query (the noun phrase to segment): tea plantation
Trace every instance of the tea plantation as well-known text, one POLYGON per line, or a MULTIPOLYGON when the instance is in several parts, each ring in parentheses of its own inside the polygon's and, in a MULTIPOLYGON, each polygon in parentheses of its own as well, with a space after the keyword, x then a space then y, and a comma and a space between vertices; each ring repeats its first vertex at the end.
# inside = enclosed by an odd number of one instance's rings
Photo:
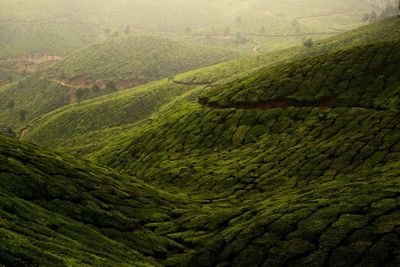
POLYGON ((382 22, 320 42, 309 48, 302 47, 226 63, 177 75, 172 79, 166 79, 55 110, 34 121, 23 139, 41 144, 47 148, 0 136, 0 245, 0 262, 6 265, 119 266, 400 266, 400 45, 399 18, 392 18, 382 22))

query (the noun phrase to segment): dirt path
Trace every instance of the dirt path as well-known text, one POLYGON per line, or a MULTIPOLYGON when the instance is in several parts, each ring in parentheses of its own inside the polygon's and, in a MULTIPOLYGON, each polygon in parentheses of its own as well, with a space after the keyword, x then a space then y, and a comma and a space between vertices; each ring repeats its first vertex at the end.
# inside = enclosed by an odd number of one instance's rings
POLYGON ((29 129, 28 125, 27 127, 22 128, 20 132, 19 139, 21 139, 25 137, 29 130, 29 129))

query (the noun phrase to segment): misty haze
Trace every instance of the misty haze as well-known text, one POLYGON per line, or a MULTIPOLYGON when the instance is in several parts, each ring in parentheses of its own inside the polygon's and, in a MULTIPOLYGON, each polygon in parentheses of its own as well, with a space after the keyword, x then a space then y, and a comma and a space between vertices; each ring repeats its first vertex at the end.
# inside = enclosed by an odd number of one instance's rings
POLYGON ((400 267, 400 0, 9 0, 0 0, 0 267, 51 266, 133 266, 228 267, 323 266, 400 267))

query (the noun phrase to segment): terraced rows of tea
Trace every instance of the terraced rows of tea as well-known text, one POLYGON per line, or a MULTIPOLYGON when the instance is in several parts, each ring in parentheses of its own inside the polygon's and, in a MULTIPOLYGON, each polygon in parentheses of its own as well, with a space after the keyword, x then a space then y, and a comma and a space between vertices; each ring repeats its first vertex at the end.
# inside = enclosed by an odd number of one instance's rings
POLYGON ((369 27, 371 32, 388 38, 364 39, 368 27, 317 44, 311 48, 297 48, 272 55, 227 63, 183 74, 124 92, 120 92, 56 110, 33 122, 25 139, 65 152, 51 152, 35 145, 0 137, 0 240, 6 249, 0 251, 0 262, 20 265, 193 266, 400 266, 400 123, 400 59, 398 31, 392 31, 399 22, 399 18, 393 18, 369 27), (64 151, 72 151, 75 156, 70 156, 64 151))
POLYGON ((399 108, 399 78, 400 67, 398 63, 400 59, 399 42, 390 42, 357 47, 318 57, 282 65, 253 73, 241 79, 237 79, 211 92, 201 99, 202 103, 216 108, 259 108, 263 109, 292 106, 301 107, 313 106, 318 107, 358 107, 380 109, 399 108))

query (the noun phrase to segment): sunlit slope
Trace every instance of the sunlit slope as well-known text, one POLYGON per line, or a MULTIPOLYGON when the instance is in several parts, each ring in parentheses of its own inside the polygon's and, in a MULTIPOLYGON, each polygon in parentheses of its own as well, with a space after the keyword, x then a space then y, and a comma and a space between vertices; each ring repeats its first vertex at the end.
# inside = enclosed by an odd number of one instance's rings
POLYGON ((215 82, 223 78, 229 78, 234 75, 241 75, 245 71, 251 70, 257 67, 280 63, 283 61, 290 61, 294 59, 301 59, 326 53, 331 52, 353 46, 367 44, 371 42, 382 41, 391 41, 400 39, 400 20, 397 16, 376 23, 361 27, 356 29, 315 43, 311 48, 297 47, 280 51, 242 59, 235 62, 228 62, 187 73, 191 75, 182 75, 179 80, 186 80, 190 81, 194 79, 195 82, 215 82))
MULTIPOLYGON (((399 42, 387 42, 353 48, 277 67, 235 83, 238 87, 218 86, 199 96, 199 104, 189 96, 165 114, 160 114, 145 126, 141 125, 95 155, 99 161, 125 173, 133 174, 166 190, 181 192, 216 203, 224 204, 227 211, 241 207, 249 209, 242 214, 226 221, 223 228, 214 236, 201 238, 197 242, 205 242, 202 248, 187 262, 187 266, 330 266, 344 265, 397 266, 400 262, 399 212, 400 176, 399 170, 400 150, 399 106, 389 104, 400 96, 400 88, 397 75, 399 55, 399 42), (335 95, 337 87, 321 86, 321 78, 327 86, 337 77, 320 64, 344 71, 354 70, 355 77, 335 95), (286 83, 294 79, 282 79, 293 69, 303 78, 294 89, 286 83), (382 75, 386 82, 370 87, 366 86, 360 81, 379 80, 382 75), (271 102, 257 102, 273 93, 278 99, 279 105, 271 102), (320 99, 310 96, 318 96, 320 87, 332 98, 320 99), (310 70, 309 65, 315 66, 315 71, 310 70)), ((340 81, 346 82, 346 74, 341 72, 340 81)), ((203 229, 200 222, 197 229, 203 229)))
MULTIPOLYGON (((296 48, 245 59, 224 63, 175 76, 174 80, 182 83, 180 85, 166 80, 156 83, 152 86, 147 85, 136 89, 143 95, 147 95, 144 106, 137 102, 141 97, 135 93, 130 91, 120 93, 110 96, 109 102, 104 98, 94 99, 89 102, 84 102, 77 106, 66 107, 49 114, 33 124, 26 137, 28 139, 46 145, 63 147, 71 149, 70 139, 86 133, 90 135, 72 141, 77 147, 80 152, 85 151, 78 147, 84 143, 90 143, 90 147, 96 144, 96 138, 107 140, 111 131, 113 136, 126 130, 125 125, 147 118, 157 110, 151 107, 156 103, 162 103, 154 106, 158 108, 174 99, 172 98, 193 91, 192 99, 196 99, 203 89, 209 85, 219 88, 227 88, 223 92, 229 94, 231 84, 233 89, 241 87, 236 84, 238 80, 251 81, 257 74, 260 78, 273 79, 269 76, 262 78, 263 72, 257 72, 257 68, 262 68, 265 73, 269 73, 271 67, 281 64, 288 64, 277 68, 281 69, 292 66, 290 62, 300 60, 290 68, 296 68, 303 59, 346 48, 352 46, 352 40, 356 40, 356 44, 367 35, 368 27, 371 27, 371 35, 379 34, 381 40, 400 39, 400 31, 393 30, 399 22, 399 18, 393 18, 380 23, 356 30, 342 35, 329 41, 319 43, 311 48, 296 48), (103 134, 97 130, 121 126, 121 129, 109 130, 103 134), (229 85, 221 87, 217 85, 225 83, 229 85), (234 81, 229 83, 226 79, 234 81), (166 98, 166 94, 172 96, 166 98), (128 102, 132 104, 122 104, 128 102)), ((325 72, 331 67, 336 66, 336 62, 331 66, 326 66, 320 73, 321 78, 327 76, 325 72)), ((272 70, 279 83, 283 82, 288 83, 283 79, 279 80, 280 71, 272 70)), ((345 82, 350 74, 343 79, 342 87, 346 86, 345 82)), ((307 61, 309 65, 304 67, 312 68, 313 62, 307 61)), ((349 63, 344 62, 343 68, 347 68, 349 63)), ((353 55, 358 50, 354 48, 353 55)), ((371 77, 377 77, 373 72, 371 77)), ((322 98, 323 94, 315 97, 322 98)), ((361 58, 360 65, 364 64, 361 58)), ((258 95, 252 93, 254 98, 258 95)), ((215 90, 214 94, 221 91, 215 90)), ((342 73, 348 70, 342 69, 342 73)), ((332 53, 331 58, 336 55, 332 53)), ((313 70, 318 71, 317 67, 313 70)))
POLYGON ((186 43, 167 38, 152 36, 131 36, 133 37, 118 38, 90 46, 67 57, 50 69, 46 71, 47 75, 61 80, 72 81, 80 80, 85 83, 93 84, 98 83, 112 81, 117 85, 124 82, 131 86, 169 77, 179 73, 233 59, 237 55, 227 50, 186 43))
POLYGON ((0 118, 6 126, 11 127, 16 131, 17 131, 30 123, 34 119, 53 110, 69 104, 68 88, 65 87, 57 83, 41 79, 35 76, 31 76, 0 88, 0 118))
POLYGON ((155 37, 133 37, 110 41, 89 47, 63 60, 53 68, 39 72, 12 84, 11 82, 21 76, 19 76, 11 72, 4 71, 4 77, 0 77, 0 87, 2 80, 4 84, 11 83, 0 90, 0 116, 7 125, 17 131, 28 126, 31 121, 51 111, 69 104, 74 104, 83 100, 139 85, 153 80, 172 76, 178 73, 203 66, 225 61, 233 58, 235 54, 219 48, 199 46, 180 42, 165 38, 155 37), (19 115, 24 112, 23 118, 19 115))
POLYGON ((174 98, 192 89, 190 86, 181 86, 163 80, 126 91, 116 93, 86 101, 76 105, 63 107, 48 114, 31 125, 27 131, 26 138, 48 146, 54 146, 59 144, 67 139, 93 131, 109 128, 136 122, 147 118, 161 107, 166 104, 174 98))
MULTIPOLYGON (((157 242, 166 242, 160 252, 144 252, 137 247, 137 237, 127 246, 143 254, 152 256, 164 265, 193 266, 383 266, 396 266, 400 264, 399 210, 400 184, 400 122, 399 109, 394 99, 400 95, 398 78, 399 41, 387 41, 334 49, 323 55, 317 54, 301 60, 285 61, 275 66, 263 67, 247 73, 241 73, 227 81, 222 80, 210 86, 172 83, 165 80, 139 88, 122 102, 130 91, 118 93, 76 105, 73 109, 82 108, 77 114, 64 107, 41 119, 43 132, 34 126, 30 133, 43 143, 54 132, 54 138, 48 140, 67 141, 70 135, 79 140, 81 131, 86 133, 84 140, 89 146, 95 130, 107 125, 118 127, 97 131, 106 145, 102 150, 95 146, 90 158, 119 172, 133 175, 166 191, 143 186, 151 197, 139 202, 149 204, 149 210, 153 210, 152 202, 162 200, 160 220, 142 219, 145 228, 157 242), (143 114, 137 113, 148 100, 157 107, 143 114), (76 125, 69 133, 63 135, 61 124, 76 125), (164 92, 173 92, 175 87, 183 90, 166 96, 164 92), (130 105, 135 112, 123 112, 130 105), (330 86, 342 83, 346 86, 330 86), (379 82, 372 86, 371 80, 379 82), (172 197, 164 192, 177 195, 172 197), (136 119, 133 114, 141 114, 136 119)), ((110 184, 100 184, 89 196, 98 196, 106 206, 119 228, 127 222, 117 212, 127 216, 136 211, 138 207, 119 207, 132 199, 120 196, 119 189, 105 190, 110 184), (106 201, 112 195, 116 202, 106 201)), ((90 173, 90 179, 79 176, 78 181, 97 180, 100 170, 88 163, 85 168, 81 162, 66 160, 82 171, 90 173)), ((120 189, 129 194, 137 185, 133 179, 125 176, 119 180, 113 171, 101 169, 117 179, 120 189)), ((105 235, 125 245, 130 234, 116 239, 107 230, 105 235)), ((95 217, 101 233, 105 231, 101 225, 108 217, 95 217)), ((52 165, 40 166, 40 171, 60 169, 52 165)), ((35 161, 25 160, 27 167, 40 165, 35 161)), ((23 155, 31 155, 32 151, 21 150, 23 155)), ((4 151, 13 151, 11 143, 4 151)), ((69 212, 68 206, 56 205, 69 212)), ((67 215, 77 221, 76 214, 67 215)), ((9 189, 11 193, 24 191, 9 189)), ((131 215, 137 219, 143 215, 131 215)))
MULTIPOLYGON (((335 126, 340 127, 339 121, 336 126, 334 121, 342 118, 349 123, 341 126, 352 127, 350 120, 356 121, 361 118, 365 121, 369 116, 378 123, 385 123, 384 127, 395 127, 396 115, 399 111, 400 87, 399 67, 397 63, 400 59, 399 42, 385 42, 341 51, 256 72, 249 76, 234 82, 208 89, 208 92, 197 94, 198 104, 189 94, 186 99, 177 104, 164 114, 160 114, 147 126, 133 132, 130 146, 119 144, 114 158, 111 153, 104 153, 102 157, 111 159, 106 161, 116 168, 132 174, 154 177, 162 173, 165 179, 168 168, 172 173, 172 178, 180 173, 175 173, 177 164, 170 163, 172 158, 180 162, 186 154, 190 159, 201 162, 208 160, 190 152, 193 150, 226 149, 254 144, 248 147, 250 155, 258 149, 264 150, 269 142, 273 143, 284 137, 289 140, 276 148, 284 150, 294 146, 290 139, 303 140, 308 127, 319 129, 321 135, 344 141, 335 126), (149 172, 149 165, 156 164, 157 173, 149 172), (174 150, 180 155, 175 158, 170 154, 174 150), (269 133, 277 133, 276 140, 269 133), (298 134, 290 134, 286 131, 293 131, 298 134), (334 128, 322 130, 330 125, 334 128)), ((366 131, 366 135, 374 136, 373 131, 366 131)), ((356 137, 354 129, 348 135, 356 137)), ((317 147, 318 143, 313 144, 309 147, 317 147)), ((189 161, 181 165, 190 165, 189 161)), ((254 172, 263 171, 257 168, 254 172)), ((337 143, 329 143, 335 147, 337 143)), ((196 187, 198 183, 190 183, 196 187)), ((221 163, 214 159, 215 164, 221 163)), ((208 153, 203 155, 210 158, 208 153)), ((188 176, 194 178, 193 174, 188 176)))
POLYGON ((109 169, 97 167, 90 163, 53 153, 29 144, 21 143, 0 136, 0 204, 1 208, 0 235, 1 243, 0 262, 8 266, 45 265, 49 266, 60 265, 143 266, 161 266, 154 258, 160 261, 165 258, 167 254, 172 255, 180 251, 184 248, 170 239, 157 235, 143 226, 146 224, 167 221, 171 219, 170 215, 179 213, 178 209, 185 204, 185 199, 172 196, 148 186, 135 179, 120 175, 109 169))
POLYGON ((274 68, 265 68, 215 88, 200 98, 202 104, 218 108, 237 108, 248 109, 257 108, 264 109, 293 106, 298 107, 359 107, 378 110, 389 109, 400 109, 400 67, 398 63, 400 59, 400 41, 394 42, 385 42, 362 46, 354 47, 329 54, 322 55, 317 57, 280 65, 274 68))

